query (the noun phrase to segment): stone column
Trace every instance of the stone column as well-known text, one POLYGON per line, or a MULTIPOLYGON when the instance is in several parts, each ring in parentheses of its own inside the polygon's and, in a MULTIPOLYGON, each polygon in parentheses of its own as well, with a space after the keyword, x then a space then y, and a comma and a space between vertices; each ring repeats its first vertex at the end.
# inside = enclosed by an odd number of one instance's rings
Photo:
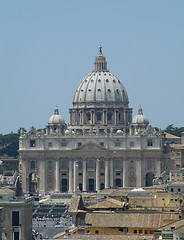
POLYGON ((160 175, 161 169, 161 167, 160 164, 161 166, 160 162, 160 158, 159 157, 155 157, 156 173, 156 176, 159 177, 160 175))
POLYGON ((28 180, 29 176, 28 175, 28 170, 27 172, 28 168, 28 162, 26 160, 22 160, 22 188, 24 193, 27 193, 29 191, 28 180))
POLYGON ((44 159, 41 159, 40 166, 40 192, 41 194, 45 194, 45 163, 44 159))
POLYGON ((100 176, 100 169, 99 164, 100 166, 100 160, 98 159, 96 159, 96 191, 99 192, 100 190, 100 178, 99 180, 100 176))
POLYGON ((87 182, 86 175, 86 159, 84 159, 83 162, 83 191, 86 191, 86 180, 87 182))
POLYGON ((73 191, 72 184, 72 161, 70 158, 69 163, 69 192, 71 193, 73 191))
POLYGON ((125 159, 127 158, 123 159, 123 187, 128 187, 128 171, 129 173, 128 169, 127 164, 127 159, 125 159))
POLYGON ((78 185, 78 163, 75 159, 74 161, 74 192, 76 192, 77 191, 79 186, 78 185))
POLYGON ((111 158, 110 165, 110 187, 113 187, 114 183, 113 174, 113 161, 111 158))
POLYGON ((141 163, 141 159, 140 158, 136 160, 136 187, 138 188, 142 187, 142 174, 141 163))
POLYGON ((108 160, 105 160, 105 188, 109 188, 109 165, 108 160))
POLYGON ((56 160, 55 171, 55 191, 58 192, 60 191, 59 184, 59 159, 56 160))

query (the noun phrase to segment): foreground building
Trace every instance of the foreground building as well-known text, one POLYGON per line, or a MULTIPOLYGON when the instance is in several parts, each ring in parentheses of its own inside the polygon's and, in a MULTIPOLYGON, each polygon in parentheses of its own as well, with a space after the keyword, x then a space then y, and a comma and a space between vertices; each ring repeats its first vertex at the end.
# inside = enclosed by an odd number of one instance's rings
POLYGON ((7 240, 32 240, 32 207, 33 203, 32 198, 26 198, 23 196, 17 196, 16 191, 14 191, 8 188, 0 188, 0 219, 2 219, 2 223, 0 220, 0 239, 7 240))
POLYGON ((107 64, 100 45, 98 57, 96 56, 94 64, 94 70, 81 81, 76 89, 73 99, 73 106, 69 111, 69 124, 68 129, 64 120, 56 107, 53 114, 49 119, 46 127, 46 131, 38 131, 32 126, 28 132, 21 132, 19 147, 19 168, 23 191, 32 193, 37 192, 44 194, 48 192, 63 192, 94 191, 115 186, 120 187, 134 187, 151 186, 154 176, 160 176, 162 159, 162 136, 160 131, 156 131, 149 123, 148 118, 144 115, 141 106, 136 116, 132 119, 132 108, 129 107, 129 102, 128 95, 125 88, 119 79, 107 69, 107 64))

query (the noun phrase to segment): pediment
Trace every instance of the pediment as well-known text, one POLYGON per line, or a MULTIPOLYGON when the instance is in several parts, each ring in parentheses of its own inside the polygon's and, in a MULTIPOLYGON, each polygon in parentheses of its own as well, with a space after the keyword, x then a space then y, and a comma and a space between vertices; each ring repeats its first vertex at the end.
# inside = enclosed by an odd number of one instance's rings
POLYGON ((92 142, 87 142, 89 143, 85 143, 85 144, 80 146, 75 149, 75 150, 86 151, 98 151, 101 150, 99 151, 104 150, 108 150, 106 148, 97 144, 92 142))

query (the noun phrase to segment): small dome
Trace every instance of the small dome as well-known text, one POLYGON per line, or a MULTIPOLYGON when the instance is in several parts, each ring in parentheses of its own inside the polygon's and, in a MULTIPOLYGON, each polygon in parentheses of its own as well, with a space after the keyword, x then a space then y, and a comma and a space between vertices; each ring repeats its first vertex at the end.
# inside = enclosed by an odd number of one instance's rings
POLYGON ((59 111, 57 107, 54 109, 54 114, 49 118, 48 123, 49 124, 65 124, 65 122, 64 118, 60 115, 59 116, 59 111))
POLYGON ((68 128, 65 132, 66 136, 67 135, 71 134, 71 132, 68 128))
POLYGON ((138 112, 138 114, 133 118, 132 123, 133 124, 144 124, 148 125, 149 124, 149 120, 148 119, 146 116, 147 115, 144 115, 141 107, 139 107, 138 112))

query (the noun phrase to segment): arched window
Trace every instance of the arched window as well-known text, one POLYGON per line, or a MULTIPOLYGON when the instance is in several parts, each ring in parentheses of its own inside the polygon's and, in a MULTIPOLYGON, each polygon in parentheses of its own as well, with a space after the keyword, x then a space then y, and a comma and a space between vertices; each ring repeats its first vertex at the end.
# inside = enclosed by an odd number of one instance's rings
POLYGON ((34 170, 35 168, 35 161, 31 161, 31 170, 34 170))

